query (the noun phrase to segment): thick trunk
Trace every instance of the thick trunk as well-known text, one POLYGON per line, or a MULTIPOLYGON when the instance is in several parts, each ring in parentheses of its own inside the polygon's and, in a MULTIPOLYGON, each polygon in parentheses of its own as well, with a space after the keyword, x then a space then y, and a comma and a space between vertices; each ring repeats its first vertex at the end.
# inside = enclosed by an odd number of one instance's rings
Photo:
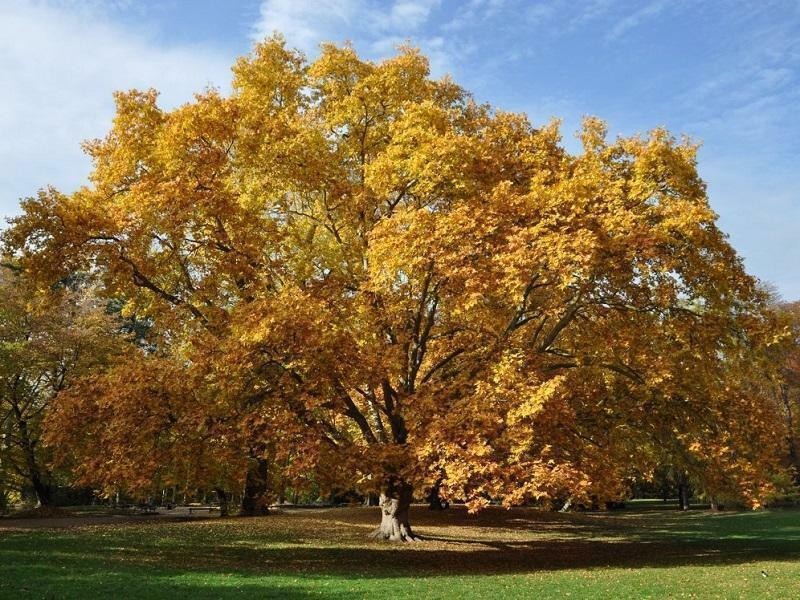
POLYGON ((417 541, 419 538, 414 535, 409 524, 409 510, 413 496, 413 488, 410 484, 403 482, 390 482, 380 497, 381 523, 371 534, 372 538, 401 542, 417 541))
POLYGON ((262 458, 253 458, 246 475, 244 494, 242 500, 242 514, 249 516, 266 515, 268 512, 266 493, 268 489, 268 464, 266 460, 262 458))

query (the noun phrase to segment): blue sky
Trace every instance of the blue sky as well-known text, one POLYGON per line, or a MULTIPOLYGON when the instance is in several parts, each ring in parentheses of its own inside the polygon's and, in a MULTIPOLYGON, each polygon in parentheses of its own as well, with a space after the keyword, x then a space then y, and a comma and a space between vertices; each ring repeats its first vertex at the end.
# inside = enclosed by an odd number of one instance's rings
POLYGON ((660 125, 703 142, 699 165, 722 226, 754 275, 775 284, 786 299, 800 299, 800 4, 797 0, 639 0, 545 0, 538 2, 515 0, 325 0, 159 0, 0 0, 0 217, 16 214, 18 199, 49 183, 67 192, 84 182, 90 166, 80 150, 81 140, 104 135, 112 114, 111 92, 115 89, 157 87, 167 108, 189 100, 192 93, 212 84, 227 90, 230 64, 258 38, 277 30, 312 57, 319 41, 351 40, 362 55, 377 59, 391 54, 395 45, 408 39, 429 54, 435 75, 449 73, 479 99, 508 110, 525 111, 535 123, 562 117, 566 145, 577 148, 572 136, 584 114, 606 118, 612 135, 643 132, 660 125))

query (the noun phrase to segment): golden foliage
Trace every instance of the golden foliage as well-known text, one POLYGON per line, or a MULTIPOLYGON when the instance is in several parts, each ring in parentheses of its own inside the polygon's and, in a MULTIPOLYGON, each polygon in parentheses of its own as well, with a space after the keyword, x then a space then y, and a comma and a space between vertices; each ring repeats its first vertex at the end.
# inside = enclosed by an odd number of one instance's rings
MULTIPOLYGON (((774 459, 773 421, 748 382, 767 373, 762 353, 775 340, 765 300, 718 228, 696 168, 696 147, 662 130, 609 142, 603 122, 587 118, 580 135, 584 151, 574 156, 561 147, 557 122, 534 128, 525 117, 479 105, 451 80, 431 80, 426 58, 410 47, 381 63, 363 61, 351 47, 326 46, 312 65, 274 36, 237 61, 231 97, 210 90, 171 112, 159 108, 155 91, 117 94, 117 116, 107 138, 86 145, 95 165, 91 185, 68 197, 50 189, 26 201, 5 238, 26 267, 49 279, 80 268, 96 272, 107 294, 124 296, 128 313, 153 319, 181 363, 178 374, 160 360, 131 360, 115 369, 112 379, 66 399, 56 423, 68 432, 90 402, 103 448, 147 447, 130 439, 195 428, 203 434, 181 440, 190 455, 219 452, 226 464, 254 448, 291 448, 296 464, 329 482, 379 489, 392 477, 427 486, 439 481, 443 495, 467 499, 476 509, 490 496, 509 502, 617 496, 631 468, 645 473, 663 460, 699 474, 733 473, 733 488, 756 504, 765 493, 774 459), (169 424, 172 401, 182 405, 188 424, 169 424)), ((111 475, 138 483, 136 460, 111 475)), ((150 478, 167 459, 155 453, 146 459, 150 478)), ((103 477, 106 467, 96 457, 85 471, 103 477)))

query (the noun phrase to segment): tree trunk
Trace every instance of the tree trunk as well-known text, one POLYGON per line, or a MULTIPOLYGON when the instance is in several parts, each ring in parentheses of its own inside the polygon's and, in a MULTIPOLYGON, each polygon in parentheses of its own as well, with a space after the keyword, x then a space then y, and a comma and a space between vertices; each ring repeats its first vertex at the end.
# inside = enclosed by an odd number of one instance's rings
POLYGON ((449 502, 441 498, 440 491, 440 484, 438 483, 431 488, 430 492, 427 497, 428 504, 430 510, 446 510, 449 506, 449 502))
POLYGON ((35 448, 39 440, 33 438, 28 427, 28 422, 15 400, 12 404, 17 427, 17 433, 21 441, 28 472, 28 477, 36 495, 37 503, 37 507, 52 505, 51 486, 45 482, 42 471, 37 460, 35 448))
POLYGON ((678 490, 679 510, 684 511, 689 510, 689 493, 688 484, 682 481, 678 485, 678 490))
POLYGON ((282 482, 278 495, 278 505, 282 506, 285 502, 286 498, 286 487, 282 482))
POLYGON ((32 470, 30 475, 32 486, 33 486, 37 501, 37 507, 47 507, 52 505, 52 498, 51 487, 47 484, 43 482, 39 474, 38 470, 32 470))
POLYGON ((37 502, 37 507, 52 506, 52 491, 51 487, 45 480, 42 475, 42 471, 38 464, 33 450, 32 445, 28 445, 27 458, 29 478, 35 493, 37 502))
POLYGON ((381 523, 372 533, 370 537, 398 542, 407 542, 420 540, 412 532, 409 522, 409 510, 413 496, 413 488, 409 483, 390 481, 380 496, 381 523))
POLYGON ((215 491, 217 495, 220 507, 220 518, 229 516, 229 495, 225 490, 220 488, 216 488, 215 491))
POLYGON ((266 515, 268 512, 267 502, 265 496, 268 489, 268 464, 266 460, 262 458, 252 458, 250 467, 247 471, 244 492, 241 507, 243 515, 250 516, 266 515))

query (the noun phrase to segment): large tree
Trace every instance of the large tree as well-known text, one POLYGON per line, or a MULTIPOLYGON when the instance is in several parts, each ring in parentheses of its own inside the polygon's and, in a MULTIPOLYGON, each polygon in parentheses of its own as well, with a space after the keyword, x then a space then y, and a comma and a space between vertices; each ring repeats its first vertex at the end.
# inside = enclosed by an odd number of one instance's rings
POLYGON ((741 381, 773 337, 763 298, 717 226, 696 168, 696 147, 657 129, 646 136, 607 140, 603 123, 587 118, 580 135, 584 151, 572 155, 561 146, 557 123, 534 128, 525 117, 478 104, 450 79, 431 80, 426 59, 409 47, 380 64, 360 59, 352 48, 327 45, 313 64, 272 37, 236 63, 231 96, 211 90, 171 112, 159 108, 155 91, 117 93, 117 114, 108 137, 85 145, 95 164, 90 185, 67 197, 49 188, 26 202, 5 238, 27 268, 52 279, 66 269, 91 269, 101 277, 106 293, 126 297, 128 311, 149 317, 183 341, 184 360, 218 391, 204 402, 248 408, 238 427, 262 426, 248 441, 256 457, 286 430, 318 474, 381 494, 382 522, 375 535, 397 540, 413 539, 407 511, 415 490, 436 486, 443 497, 463 498, 475 509, 495 497, 508 503, 616 497, 632 469, 646 474, 666 460, 701 474, 730 473, 729 487, 755 505, 765 496, 774 453, 767 439, 771 416, 741 381))

